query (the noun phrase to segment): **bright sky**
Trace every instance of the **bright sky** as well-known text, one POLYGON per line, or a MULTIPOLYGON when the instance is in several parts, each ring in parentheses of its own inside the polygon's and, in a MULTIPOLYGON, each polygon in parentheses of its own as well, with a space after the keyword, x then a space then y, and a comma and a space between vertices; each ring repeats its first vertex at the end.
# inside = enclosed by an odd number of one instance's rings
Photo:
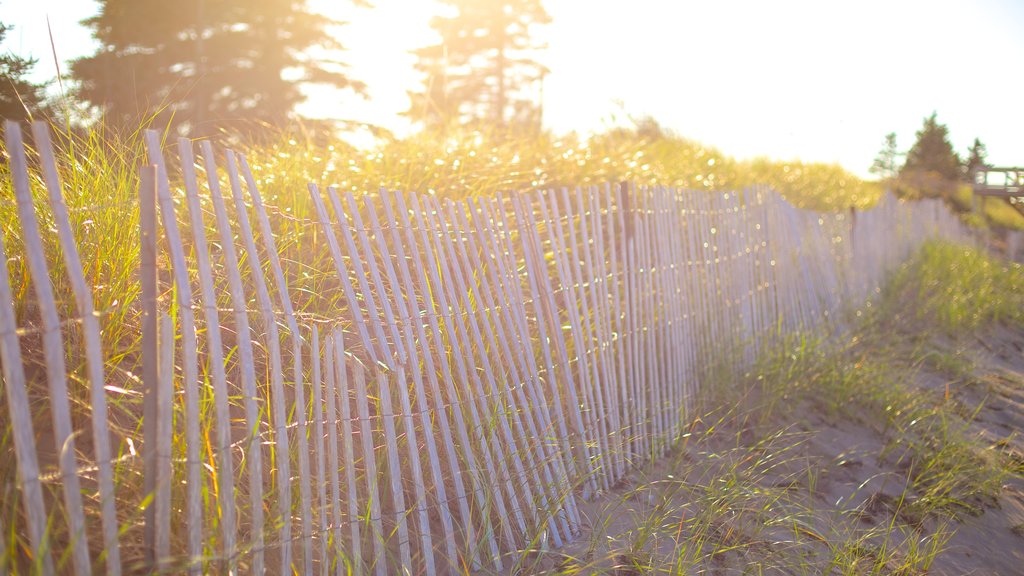
MULTIPOLYGON (((962 154, 977 136, 987 145, 990 162, 1003 165, 1024 165, 1024 75, 1019 73, 1024 54, 1024 3, 1019 0, 864 0, 845 2, 813 0, 740 1, 638 0, 544 0, 553 22, 544 33, 549 49, 543 59, 551 70, 544 88, 544 123, 556 132, 597 130, 624 122, 624 114, 652 116, 679 134, 717 147, 734 156, 837 162, 863 176, 888 132, 896 132, 900 148, 909 148, 924 117, 935 111, 950 130, 953 146, 962 154)), ((405 91, 417 82, 410 50, 435 40, 427 23, 436 6, 431 0, 374 0, 375 9, 353 9, 332 0, 312 0, 309 4, 337 18, 354 22, 340 32, 354 75, 369 84, 371 102, 318 90, 301 110, 306 114, 372 122, 404 134, 410 127, 398 114, 409 106, 405 91)), ((89 34, 78 22, 98 9, 93 0, 2 0, 3 22, 16 26, 1 49, 40 58, 35 77, 44 80, 56 76, 45 21, 49 15, 60 62, 94 50, 89 34)))

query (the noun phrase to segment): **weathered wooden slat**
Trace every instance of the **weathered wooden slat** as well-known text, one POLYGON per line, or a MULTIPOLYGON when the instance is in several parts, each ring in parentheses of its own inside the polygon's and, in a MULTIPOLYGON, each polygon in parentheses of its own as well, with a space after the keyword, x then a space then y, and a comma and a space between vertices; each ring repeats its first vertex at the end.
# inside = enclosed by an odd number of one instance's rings
POLYGON ((68 521, 71 561, 77 576, 85 576, 92 572, 77 468, 75 443, 67 385, 67 377, 61 326, 29 184, 27 164, 20 127, 16 122, 5 121, 6 150, 10 157, 10 169, 27 264, 38 306, 43 332, 42 337, 54 440, 61 477, 61 484, 68 521))
MULTIPOLYGON (((330 483, 330 511, 331 515, 330 536, 326 533, 322 536, 329 539, 331 553, 321 570, 321 574, 328 574, 332 565, 336 574, 340 575, 346 572, 343 560, 341 496, 340 485, 341 465, 338 454, 340 424, 338 416, 338 403, 336 399, 338 387, 338 372, 335 367, 337 357, 334 341, 339 332, 332 332, 326 336, 324 347, 324 379, 325 425, 327 429, 327 469, 320 476, 321 487, 326 483, 330 483)), ((355 479, 351 440, 351 433, 345 420, 344 447, 345 471, 347 486, 350 491, 348 501, 351 506, 357 499, 354 493, 355 479)), ((351 560, 355 566, 361 566, 359 530, 359 522, 353 516, 349 521, 353 536, 352 539, 351 560)), ((327 516, 327 509, 321 509, 321 524, 327 516)))
POLYGON ((587 348, 583 335, 580 313, 581 308, 576 296, 576 281, 565 256, 566 250, 563 241, 565 235, 558 211, 553 211, 553 216, 549 216, 545 196, 542 192, 538 197, 541 219, 548 224, 549 239, 553 242, 553 252, 561 289, 568 301, 567 310, 573 337, 574 346, 583 398, 582 409, 586 417, 589 434, 587 440, 596 449, 590 453, 591 461, 591 469, 595 472, 596 480, 600 480, 601 487, 606 490, 610 487, 606 459, 608 452, 606 444, 607 432, 601 425, 594 398, 594 386, 587 348))
MULTIPOLYGON (((584 486, 584 499, 597 490, 595 462, 591 455, 591 448, 587 441, 588 432, 583 420, 581 405, 563 332, 561 318, 552 287, 550 275, 544 264, 544 253, 536 219, 530 207, 524 202, 519 202, 521 227, 520 232, 528 231, 533 240, 536 255, 527 266, 531 271, 531 277, 536 277, 538 288, 543 296, 543 306, 552 330, 547 341, 554 344, 564 378, 565 393, 568 397, 570 418, 575 427, 576 445, 580 456, 576 460, 574 471, 577 476, 571 481, 574 488, 578 483, 584 486)), ((557 386, 552 381, 552 388, 557 386)))
POLYGON ((275 455, 277 501, 280 526, 278 545, 280 549, 280 574, 291 571, 292 532, 291 497, 291 466, 288 434, 287 403, 284 392, 279 328, 262 267, 262 261, 255 243, 242 192, 237 158, 232 151, 227 150, 227 168, 232 196, 234 203, 236 220, 250 266, 250 276, 256 292, 258 305, 267 334, 266 339, 270 372, 271 405, 273 440, 275 455))
POLYGON ((600 368, 601 379, 604 385, 605 414, 609 421, 609 444, 611 448, 610 464, 613 480, 617 482, 624 473, 623 428, 620 421, 617 401, 617 374, 609 354, 610 335, 606 329, 606 322, 610 314, 607 298, 608 293, 606 280, 602 272, 605 256, 601 248, 599 233, 595 228, 596 218, 596 209, 593 203, 595 192, 591 189, 585 189, 577 187, 575 191, 576 208, 579 219, 580 239, 580 251, 583 262, 583 271, 587 279, 592 297, 591 311, 596 350, 596 361, 600 368))
MULTIPOLYGON (((324 442, 325 433, 324 407, 322 390, 324 385, 321 369, 321 358, 331 357, 322 351, 318 327, 314 323, 311 327, 310 348, 311 370, 310 380, 312 405, 313 448, 316 455, 316 479, 318 502, 317 516, 319 529, 318 536, 320 552, 319 556, 320 566, 318 573, 324 575, 330 572, 329 552, 332 535, 328 528, 328 516, 333 507, 339 506, 340 493, 334 487, 337 482, 337 473, 331 475, 335 484, 332 485, 332 501, 327 500, 327 487, 330 482, 327 476, 327 466, 324 442)), ((334 534, 333 542, 340 540, 340 511, 335 518, 331 520, 330 527, 334 534)), ((328 443, 329 450, 333 450, 337 460, 337 440, 335 427, 333 434, 333 441, 328 443)), ((328 411, 333 411, 333 403, 328 402, 328 411)), ((337 470, 336 462, 331 466, 337 470)), ((330 420, 327 428, 331 429, 330 420)))
MULTIPOLYGON (((359 362, 352 362, 352 375, 362 449, 362 459, 364 467, 364 478, 367 490, 366 499, 369 508, 366 513, 371 530, 370 536, 374 552, 371 568, 379 576, 386 576, 387 572, 385 545, 385 537, 382 520, 381 499, 379 488, 379 479, 375 451, 374 432, 370 416, 367 395, 365 368, 359 362)), ((341 390, 344 395, 339 399, 343 406, 349 403, 348 390, 341 390)), ((336 369, 345 370, 345 362, 336 362, 336 369)), ((346 463, 350 466, 354 465, 354 460, 346 463)), ((354 419, 351 426, 355 427, 354 419)))
MULTIPOLYGON (((386 211, 392 239, 392 248, 402 273, 402 283, 400 284, 391 260, 384 257, 384 265, 390 283, 397 295, 403 286, 410 298, 396 297, 409 364, 412 370, 413 386, 427 453, 435 495, 442 522, 442 529, 449 558, 454 558, 456 553, 453 528, 428 404, 426 399, 419 355, 414 339, 413 315, 423 341, 422 324, 419 320, 419 308, 414 294, 410 289, 411 280, 405 260, 401 237, 398 232, 398 223, 394 221, 390 209, 386 211)), ((414 482, 417 492, 417 510, 424 568, 427 573, 433 573, 436 569, 425 489, 419 462, 419 448, 412 408, 404 375, 406 369, 399 365, 400 395, 410 451, 410 466, 413 470, 414 482)), ((372 228, 382 255, 387 254, 389 250, 374 204, 368 200, 367 208, 372 228)), ((388 208, 386 191, 381 191, 381 198, 388 208)))
MULTIPOLYGON (((234 466, 231 443, 231 418, 220 319, 204 219, 199 197, 199 192, 191 141, 180 137, 178 144, 185 184, 185 192, 195 247, 194 253, 199 275, 200 297, 206 325, 205 337, 207 345, 205 349, 209 359, 208 365, 214 398, 217 461, 220 468, 218 475, 218 508, 222 511, 219 520, 223 541, 223 555, 228 561, 228 571, 233 569, 237 548, 236 510, 234 480, 234 466)), ((201 528, 189 527, 201 533, 201 528)))
MULTIPOLYGON (((422 207, 417 196, 412 196, 411 201, 416 220, 422 231, 424 246, 433 248, 434 265, 430 266, 433 294, 438 299, 450 348, 449 352, 455 363, 461 389, 457 389, 451 380, 447 380, 449 401, 453 404, 457 424, 465 417, 464 412, 468 409, 470 420, 469 424, 475 435, 479 452, 484 461, 484 469, 478 469, 477 458, 469 437, 461 438, 467 463, 474 489, 475 500, 483 534, 496 570, 502 570, 501 557, 492 523, 490 504, 494 502, 499 508, 499 515, 507 518, 500 492, 493 499, 487 496, 495 491, 484 489, 489 487, 489 480, 498 478, 491 457, 491 449, 483 430, 476 399, 481 396, 479 376, 474 369, 471 373, 466 364, 471 355, 464 310, 459 310, 451 281, 442 281, 441 273, 445 273, 444 280, 453 280, 440 236, 444 233, 436 228, 433 207, 425 197, 422 207)), ((473 546, 479 546, 483 543, 472 542, 473 546)))
POLYGON ((573 531, 569 525, 576 522, 575 498, 572 490, 568 488, 566 466, 560 445, 554 438, 558 433, 549 409, 550 401, 541 389, 539 372, 528 327, 520 277, 516 272, 519 266, 510 239, 511 229, 506 220, 504 207, 500 205, 500 197, 488 201, 478 200, 482 215, 487 218, 480 223, 491 222, 491 243, 496 255, 499 292, 504 293, 515 336, 520 341, 521 358, 526 359, 522 370, 526 378, 526 390, 533 409, 531 415, 536 421, 538 446, 548 468, 545 474, 548 484, 550 502, 557 504, 554 512, 561 536, 566 541, 571 541, 573 531))
MULTIPOLYGON (((388 464, 388 475, 394 512, 399 551, 400 567, 403 572, 412 573, 412 563, 408 525, 406 519, 407 511, 405 501, 395 422, 396 418, 392 407, 390 377, 389 373, 380 366, 377 366, 375 372, 377 388, 378 415, 382 423, 386 446, 386 453, 388 464)), ((379 570, 386 570, 386 565, 382 561, 379 570)), ((365 424, 369 424, 368 409, 365 424)), ((399 382, 404 389, 405 382, 399 382)), ((366 395, 361 395, 363 403, 366 395)), ((357 384, 357 395, 359 390, 357 384)))
MULTIPOLYGON (((368 235, 361 218, 358 205, 351 191, 346 189, 345 198, 352 224, 352 232, 358 239, 365 256, 358 262, 369 262, 369 270, 374 288, 381 301, 384 313, 384 319, 391 335, 397 355, 399 364, 404 364, 406 360, 406 353, 392 309, 392 300, 385 289, 379 269, 376 265, 368 235)), ((339 204, 333 189, 329 189, 333 204, 340 220, 339 204)), ((365 283, 365 277, 357 266, 356 275, 365 283)), ((364 285, 364 291, 372 296, 372 292, 364 285)), ((354 250, 352 254, 358 254, 354 250)), ((347 241, 350 236, 346 235, 347 241)))
MULTIPOLYGON (((398 213, 405 219, 400 222, 392 206, 390 195, 385 193, 380 196, 387 221, 391 227, 393 244, 398 259, 402 282, 410 308, 410 318, 417 318, 413 325, 422 350, 423 371, 426 375, 433 401, 433 411, 438 423, 455 493, 455 499, 462 518, 468 520, 469 508, 447 412, 440 389, 437 373, 424 324, 419 318, 425 313, 431 328, 431 334, 435 336, 439 333, 437 320, 432 308, 421 312, 415 296, 416 292, 407 261, 412 261, 416 270, 416 282, 425 290, 426 280, 419 257, 408 257, 398 228, 403 228, 410 253, 415 254, 416 246, 412 229, 407 219, 407 212, 399 194, 394 195, 399 202, 398 213)), ((439 466, 434 470, 434 489, 437 496, 445 538, 445 553, 449 569, 456 571, 461 564, 454 538, 454 524, 449 505, 446 488, 439 466)), ((423 428, 428 438, 428 450, 433 462, 440 461, 432 435, 433 425, 425 388, 421 385, 415 391, 423 428)))
POLYGON ((232 229, 223 197, 212 147, 209 142, 205 141, 201 144, 211 200, 214 208, 222 255, 234 315, 239 371, 247 437, 245 448, 250 501, 249 510, 249 524, 252 540, 248 547, 252 553, 251 568, 256 575, 264 572, 264 530, 261 431, 261 400, 256 388, 256 381, 252 334, 248 319, 246 291, 243 284, 232 229))
MULTIPOLYGON (((337 424, 341 431, 343 452, 343 460, 341 464, 345 470, 348 509, 345 521, 350 530, 350 548, 348 554, 349 567, 347 571, 340 557, 337 563, 337 574, 341 576, 347 572, 364 573, 364 564, 362 550, 362 540, 360 532, 360 513, 361 505, 357 483, 353 438, 356 422, 352 415, 349 385, 343 333, 340 327, 334 329, 328 353, 333 355, 333 364, 328 367, 333 375, 328 382, 334 384, 334 396, 340 409, 337 424)), ((340 472, 336 466, 328 473, 336 477, 340 472)), ((336 546, 340 551, 341 545, 340 539, 336 546)))
MULTIPOLYGON (((197 558, 202 555, 202 501, 202 464, 199 452, 200 448, 198 349, 190 276, 183 245, 178 227, 174 202, 171 194, 166 165, 161 150, 160 136, 156 131, 146 130, 145 136, 148 161, 158 167, 157 190, 158 204, 170 255, 178 308, 177 312, 182 342, 182 388, 184 392, 186 441, 185 452, 187 485, 186 490, 186 514, 188 529, 189 554, 197 558)), ((192 566, 193 572, 199 568, 192 566)))
POLYGON ((8 268, 8 257, 4 244, 3 235, 0 231, 0 362, 17 464, 18 482, 27 525, 27 534, 36 570, 48 576, 54 574, 54 567, 49 544, 46 538, 47 518, 40 481, 40 473, 35 443, 35 436, 30 405, 26 388, 26 381, 17 330, 17 324, 8 268))
MULTIPOLYGON (((525 532, 521 507, 516 491, 512 486, 507 461, 507 451, 512 448, 513 466, 522 464, 518 459, 518 453, 508 443, 509 435, 497 436, 498 431, 507 432, 507 421, 504 417, 502 397, 498 394, 493 365, 500 366, 500 361, 488 357, 481 333, 490 333, 489 319, 479 307, 481 293, 472 291, 466 279, 470 274, 462 241, 453 237, 452 230, 442 221, 440 246, 447 250, 444 260, 454 281, 453 289, 448 292, 453 302, 457 301, 463 313, 459 315, 462 331, 472 337, 472 342, 466 342, 468 352, 475 346, 480 359, 480 369, 483 373, 482 380, 487 382, 487 391, 483 389, 481 379, 477 375, 473 379, 475 400, 478 405, 474 414, 474 424, 479 442, 488 449, 485 453, 485 465, 494 482, 498 518, 502 524, 506 545, 512 550, 516 549, 516 542, 508 520, 516 520, 521 532, 525 532), (514 517, 510 519, 506 506, 506 499, 514 517), (501 439, 506 440, 506 452, 501 449, 501 439), (505 497, 501 494, 499 486, 505 484, 505 497), (472 308, 474 299, 478 309, 472 308), (495 473, 495 460, 498 464, 498 469, 495 473), (467 267, 465 276, 462 268, 467 267)), ((451 204, 448 205, 449 221, 456 223, 451 204)), ((461 237, 463 232, 454 227, 455 236, 461 237)), ((434 204, 434 209, 440 216, 440 208, 434 204)), ((528 491, 529 486, 520 486, 528 491)))
POLYGON ((66 270, 74 294, 83 332, 90 394, 93 443, 96 462, 106 568, 109 576, 118 576, 121 572, 120 548, 118 541, 118 524, 111 462, 112 458, 105 387, 105 380, 100 323, 94 305, 92 292, 86 282, 81 261, 64 200, 50 136, 49 126, 44 122, 34 122, 32 127, 35 146, 40 156, 43 175, 50 207, 60 244, 66 270))
POLYGON ((287 322, 292 349, 292 381, 294 393, 294 413, 296 417, 296 432, 299 473, 301 530, 303 545, 303 569, 306 574, 312 574, 313 568, 310 466, 307 433, 305 386, 303 380, 303 339, 295 315, 287 283, 281 266, 279 252, 265 207, 254 177, 245 157, 238 154, 238 159, 260 227, 261 237, 273 275, 279 304, 287 322))
POLYGON ((341 231, 342 237, 348 250, 351 264, 362 298, 366 305, 376 343, 380 351, 377 361, 390 367, 395 356, 391 352, 384 330, 385 323, 394 325, 394 318, 385 294, 380 294, 385 313, 383 318, 377 307, 376 298, 368 283, 361 259, 353 237, 353 230, 345 218, 345 212, 338 197, 336 188, 328 186, 327 191, 337 222, 337 229, 341 231))
POLYGON ((339 244, 318 187, 311 182, 308 187, 318 219, 327 242, 332 261, 341 284, 358 332, 364 347, 374 363, 380 362, 381 358, 377 353, 377 348, 371 338, 358 300, 350 279, 348 270, 344 264, 339 244))
POLYGON ((156 388, 156 405, 157 417, 156 440, 156 477, 154 501, 153 505, 155 512, 155 558, 158 567, 169 565, 171 561, 170 552, 172 510, 171 512, 172 464, 172 445, 174 429, 173 408, 175 361, 175 334, 173 318, 162 313, 159 322, 159 376, 156 388))
MULTIPOLYGON (((542 254, 536 232, 524 214, 525 208, 520 198, 513 196, 510 200, 510 205, 514 211, 517 228, 523 250, 524 266, 530 297, 534 310, 534 319, 544 361, 543 365, 545 372, 547 389, 553 397, 552 405, 555 412, 555 420, 558 426, 557 433, 561 449, 567 461, 567 470, 562 471, 568 476, 562 480, 572 485, 575 475, 579 473, 576 457, 570 442, 570 434, 566 421, 564 404, 558 384, 554 359, 551 348, 556 345, 553 340, 560 335, 549 328, 548 323, 553 313, 546 308, 547 304, 541 292, 537 260, 542 254)), ((579 521, 578 513, 572 517, 574 534, 579 521)))

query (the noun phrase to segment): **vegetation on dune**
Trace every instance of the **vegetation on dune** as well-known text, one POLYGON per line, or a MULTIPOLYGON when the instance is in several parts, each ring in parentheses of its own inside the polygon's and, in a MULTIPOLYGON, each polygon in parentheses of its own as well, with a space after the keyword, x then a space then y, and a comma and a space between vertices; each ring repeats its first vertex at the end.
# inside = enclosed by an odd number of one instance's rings
POLYGON ((383 187, 458 198, 507 191, 567 186, 603 185, 626 180, 641 184, 662 185, 701 190, 735 190, 759 184, 768 184, 797 206, 819 210, 841 210, 870 208, 881 196, 882 188, 859 178, 836 165, 766 160, 737 161, 715 148, 659 129, 654 133, 643 123, 635 127, 614 129, 590 137, 512 134, 503 131, 467 130, 451 133, 422 132, 404 139, 389 139, 366 151, 343 145, 322 145, 310 139, 282 133, 277 140, 242 146, 267 178, 271 195, 283 184, 314 181, 364 193, 383 187))
POLYGON ((964 215, 965 222, 974 227, 1024 230, 1024 214, 1010 205, 1010 199, 992 197, 976 199, 972 196, 975 171, 986 164, 987 147, 976 137, 968 150, 966 158, 961 159, 950 144, 948 127, 937 120, 937 113, 924 119, 922 127, 916 134, 916 140, 907 153, 899 152, 895 133, 886 134, 883 146, 869 170, 880 178, 880 184, 891 189, 901 197, 910 199, 927 198, 941 198, 954 210, 964 215))
POLYGON ((727 358, 708 388, 715 391, 667 459, 636 472, 625 485, 598 504, 591 534, 566 552, 533 558, 527 569, 552 567, 562 573, 736 573, 925 574, 950 553, 962 519, 980 516, 996 504, 1007 482, 1024 480, 1014 433, 1005 439, 978 420, 986 402, 966 394, 979 378, 965 348, 979 331, 1022 326, 1024 269, 960 244, 929 243, 897 274, 841 341, 807 333, 791 335, 765 351, 754 366, 739 373, 727 358), (929 378, 948 383, 945 387, 927 385, 929 378))

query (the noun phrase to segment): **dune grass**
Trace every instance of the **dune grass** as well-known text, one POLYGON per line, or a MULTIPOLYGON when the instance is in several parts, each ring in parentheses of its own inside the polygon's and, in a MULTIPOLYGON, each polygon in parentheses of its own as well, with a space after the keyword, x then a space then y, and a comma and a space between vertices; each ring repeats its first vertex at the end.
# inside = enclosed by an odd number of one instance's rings
MULTIPOLYGON (((306 183, 312 181, 366 194, 382 186, 457 198, 516 189, 597 184, 624 179, 710 190, 728 190, 756 183, 769 183, 798 206, 830 211, 869 206, 878 198, 879 189, 831 165, 734 160, 709 147, 670 135, 650 136, 626 129, 582 140, 541 136, 513 140, 485 134, 421 135, 382 143, 376 150, 364 150, 281 134, 269 134, 257 141, 235 143, 248 157, 272 215, 286 277, 295 279, 296 312, 313 316, 335 314, 342 297, 323 247, 313 251, 316 231, 306 183)), ((769 429, 775 412, 742 396, 704 415, 664 466, 686 466, 688 474, 674 473, 671 481, 652 475, 641 478, 624 503, 640 497, 649 503, 634 515, 636 527, 615 548, 613 560, 643 571, 658 566, 665 534, 675 534, 670 565, 683 572, 738 554, 752 565, 791 560, 813 564, 823 558, 857 574, 861 566, 924 565, 941 546, 944 532, 924 534, 894 516, 891 528, 860 531, 852 519, 821 520, 817 510, 802 503, 790 486, 798 480, 811 495, 817 472, 794 453, 805 433, 785 426, 769 429), (682 518, 673 504, 685 498, 694 504, 682 518), (801 465, 776 482, 775 470, 795 464, 801 465), (762 541, 787 543, 766 553, 762 541), (817 547, 822 540, 830 544, 824 557, 817 547), (767 478, 785 487, 764 486, 767 478), (753 415, 767 419, 754 427, 753 415)), ((92 132, 58 137, 61 177, 85 268, 101 317, 113 425, 127 437, 138 437, 140 403, 137 396, 139 329, 137 266, 138 258, 138 167, 144 159, 139 136, 92 132)), ((854 390, 875 400, 866 410, 907 398, 882 398, 884 389, 871 389, 872 375, 889 368, 875 363, 862 370, 844 354, 837 360, 820 344, 804 339, 797 355, 768 356, 754 376, 723 373, 719 387, 732 389, 738 379, 767 389, 834 377, 831 405, 844 406, 840 394, 854 390)), ((951 488, 944 471, 962 471, 955 462, 930 465, 932 445, 914 435, 923 427, 904 425, 910 432, 891 450, 916 462, 929 473, 920 481, 921 491, 936 485, 934 502, 968 501, 972 489, 951 488)), ((15 248, 10 268, 21 327, 35 323, 27 270, 15 248)), ((48 259, 62 315, 73 317, 74 303, 63 276, 56 241, 47 240, 48 259)), ((84 359, 73 352, 68 364, 75 404, 88 413, 84 359)), ((11 202, 0 202, 0 226, 9 246, 19 246, 17 216, 11 202)), ((125 452, 115 473, 119 490, 137 489, 137 466, 125 452)), ((6 163, 0 166, 0 198, 13 198, 6 163)), ((41 182, 33 182, 43 228, 48 229, 41 182)), ((525 571, 548 560, 544 554, 524 555, 520 562, 525 571)), ((16 517, 17 498, 4 498, 4 518, 16 517)), ((0 473, 3 489, 14 489, 13 466, 0 473)), ((4 429, 0 452, 10 453, 10 430, 4 429)), ((36 371, 42 369, 41 354, 26 359, 36 371)), ((45 401, 38 399, 40 425, 46 422, 45 401)), ((13 533, 8 551, 25 544, 13 533)), ((786 393, 809 395, 811 388, 796 387, 786 393)), ((586 566, 591 560, 568 557, 564 561, 586 566)), ((203 414, 210 412, 211 401, 204 395, 203 414)), ((900 430, 903 419, 882 428, 900 430)), ((964 458, 961 451, 942 456, 948 459, 964 458)), ((137 510, 126 524, 137 525, 137 510)), ((762 390, 758 403, 772 396, 762 390)), ((185 449, 176 443, 176 456, 185 449)))
POLYGON ((817 334, 792 335, 765 352, 751 369, 741 372, 722 370, 708 388, 715 390, 666 460, 645 467, 590 509, 591 531, 569 550, 531 557, 526 569, 565 574, 601 573, 616 574, 736 573, 925 574, 946 549, 961 519, 978 515, 994 504, 1008 477, 1024 478, 1024 468, 997 443, 992 444, 971 427, 981 406, 964 406, 946 390, 923 387, 917 379, 922 370, 967 380, 974 369, 970 357, 950 353, 935 338, 968 338, 970 334, 999 325, 1021 328, 1024 269, 965 246, 933 242, 925 246, 885 287, 876 302, 841 340, 817 334), (851 437, 859 438, 832 450, 821 447, 851 437))

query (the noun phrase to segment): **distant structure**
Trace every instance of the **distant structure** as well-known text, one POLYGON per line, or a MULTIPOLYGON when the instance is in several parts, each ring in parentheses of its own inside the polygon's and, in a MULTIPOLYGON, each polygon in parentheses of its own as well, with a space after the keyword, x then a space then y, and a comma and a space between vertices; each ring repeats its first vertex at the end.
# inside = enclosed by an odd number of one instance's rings
POLYGON ((1020 212, 1024 215, 1024 168, 1018 167, 1004 167, 982 166, 973 171, 973 194, 976 199, 987 196, 1004 198, 1020 212))

